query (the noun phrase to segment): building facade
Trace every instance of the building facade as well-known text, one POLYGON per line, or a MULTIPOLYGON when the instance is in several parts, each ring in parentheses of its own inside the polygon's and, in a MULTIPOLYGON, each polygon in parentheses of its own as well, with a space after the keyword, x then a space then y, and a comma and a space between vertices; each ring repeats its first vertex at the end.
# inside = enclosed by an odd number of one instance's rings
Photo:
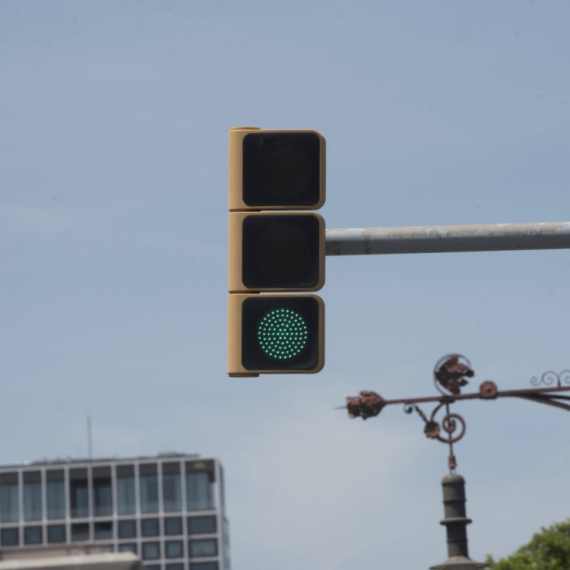
POLYGON ((96 544, 101 546, 103 552, 133 552, 142 559, 143 570, 230 570, 228 524, 224 512, 223 468, 217 459, 203 459, 196 455, 161 454, 157 456, 126 459, 47 461, 0 467, 0 553, 20 549, 35 549, 52 546, 96 544))

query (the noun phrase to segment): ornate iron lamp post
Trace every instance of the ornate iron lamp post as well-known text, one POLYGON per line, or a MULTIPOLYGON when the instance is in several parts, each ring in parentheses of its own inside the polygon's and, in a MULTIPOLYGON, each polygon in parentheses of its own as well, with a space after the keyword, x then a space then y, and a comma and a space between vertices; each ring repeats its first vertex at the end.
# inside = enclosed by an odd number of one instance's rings
POLYGON ((461 394, 461 389, 467 385, 474 372, 468 359, 458 354, 451 354, 443 357, 437 362, 433 373, 435 386, 440 395, 428 397, 386 400, 373 391, 361 391, 359 397, 346 397, 346 407, 350 418, 360 417, 364 420, 378 415, 384 407, 396 404, 403 404, 405 412, 409 414, 416 411, 424 423, 424 433, 428 438, 437 440, 449 446, 448 466, 450 471, 442 480, 445 518, 440 523, 446 526, 448 550, 448 558, 445 562, 431 567, 432 569, 459 570, 472 570, 485 567, 485 563, 479 563, 471 560, 468 554, 466 525, 472 521, 466 517, 464 481, 463 477, 455 472, 457 464, 453 446, 465 435, 466 423, 462 416, 450 410, 450 406, 458 401, 475 399, 490 400, 507 397, 516 397, 548 405, 570 411, 570 396, 560 393, 570 390, 570 370, 564 370, 560 374, 550 371, 531 379, 532 388, 515 390, 499 391, 497 386, 493 381, 487 380, 481 383, 477 392, 461 394), (435 403, 436 405, 429 416, 425 414, 418 404, 435 403), (436 418, 442 410, 445 414, 439 422, 436 418))

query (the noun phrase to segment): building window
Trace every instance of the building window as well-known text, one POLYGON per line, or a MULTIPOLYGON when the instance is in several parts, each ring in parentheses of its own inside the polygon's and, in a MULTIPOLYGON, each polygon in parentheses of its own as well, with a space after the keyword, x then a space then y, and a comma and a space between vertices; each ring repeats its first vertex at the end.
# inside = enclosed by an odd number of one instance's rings
POLYGON ((147 560, 152 559, 156 559, 160 558, 160 546, 158 542, 142 542, 142 555, 143 559, 147 560))
POLYGON ((214 508, 212 488, 209 475, 207 472, 192 472, 186 474, 187 510, 205 510, 214 508))
POLYGON ((12 479, 12 481, 0 482, 0 518, 1 522, 15 522, 19 521, 19 486, 17 480, 17 473, 15 474, 8 474, 2 477, 2 479, 12 479))
POLYGON ((161 566, 159 565, 145 565, 143 568, 146 570, 161 570, 161 566))
POLYGON ((198 562, 196 563, 191 563, 190 566, 190 570, 219 570, 219 567, 217 562, 198 562))
POLYGON ((188 517, 188 534, 211 533, 216 532, 216 516, 204 516, 202 517, 188 517))
POLYGON ((163 473, 163 496, 164 512, 177 512, 181 511, 182 504, 181 493, 181 481, 179 473, 163 473))
POLYGON ((42 520, 42 495, 41 472, 24 472, 23 476, 24 480, 23 493, 24 520, 29 521, 38 520, 42 520))
POLYGON ((166 541, 165 546, 166 558, 181 558, 183 555, 183 546, 182 541, 178 540, 174 541, 166 541))
POLYGON ((25 544, 42 544, 42 527, 38 526, 32 527, 24 527, 24 540, 25 544))
POLYGON ((134 476, 122 476, 117 478, 116 482, 117 486, 117 509, 119 515, 128 514, 133 514, 136 512, 135 489, 135 480, 134 476))
POLYGON ((42 501, 41 482, 35 482, 31 483, 24 483, 24 520, 29 521, 38 520, 42 520, 42 501))
POLYGON ((66 538, 66 532, 65 525, 49 525, 47 528, 47 535, 49 543, 56 543, 65 542, 66 538))
POLYGON ((177 535, 182 534, 182 517, 168 517, 164 519, 164 531, 166 535, 177 535))
POLYGON ((85 523, 83 524, 73 524, 71 528, 71 540, 75 542, 78 541, 88 541, 90 538, 89 524, 85 523))
POLYGON ((49 481, 49 472, 47 473, 48 478, 46 491, 47 507, 47 518, 51 520, 56 519, 63 519, 66 515, 66 507, 65 488, 64 481, 49 481))
POLYGON ((110 521, 106 522, 96 522, 94 526, 94 532, 96 540, 104 540, 113 538, 113 523, 110 521))
POLYGON ((158 480, 157 475, 140 475, 140 497, 141 513, 147 513, 158 512, 158 480))
POLYGON ((191 558, 198 557, 217 556, 218 552, 216 539, 202 539, 200 540, 193 540, 189 541, 189 555, 191 558))
POLYGON ((136 521, 132 520, 125 520, 123 521, 119 521, 119 538, 131 538, 136 537, 136 521))
POLYGON ((176 564, 171 563, 166 565, 166 570, 184 570, 184 565, 180 563, 174 563, 176 564))
POLYGON ((88 486, 87 469, 72 469, 70 472, 70 484, 71 506, 71 516, 74 518, 83 518, 89 516, 89 499, 88 486))
POLYGON ((137 554, 137 545, 133 543, 126 543, 124 544, 119 544, 118 549, 119 552, 131 552, 135 554, 137 554))
POLYGON ((111 515, 113 511, 112 498, 111 473, 110 467, 93 468, 93 496, 94 516, 106 516, 111 515))
POLYGON ((15 546, 19 544, 19 533, 18 528, 7 528, 1 530, 1 538, 2 546, 15 546))
POLYGON ((141 532, 142 536, 158 536, 159 532, 159 523, 158 519, 141 519, 141 532))

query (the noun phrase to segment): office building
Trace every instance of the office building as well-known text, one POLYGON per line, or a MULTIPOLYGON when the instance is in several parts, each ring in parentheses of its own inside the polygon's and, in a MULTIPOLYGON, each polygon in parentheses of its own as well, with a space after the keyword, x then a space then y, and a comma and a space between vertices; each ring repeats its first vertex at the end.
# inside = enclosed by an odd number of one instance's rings
POLYGON ((228 524, 224 514, 223 470, 218 460, 201 458, 195 455, 169 453, 156 456, 125 459, 46 461, 0 467, 0 554, 19 549, 38 550, 57 546, 94 544, 101 547, 101 552, 133 552, 142 559, 143 570, 230 570, 228 524))

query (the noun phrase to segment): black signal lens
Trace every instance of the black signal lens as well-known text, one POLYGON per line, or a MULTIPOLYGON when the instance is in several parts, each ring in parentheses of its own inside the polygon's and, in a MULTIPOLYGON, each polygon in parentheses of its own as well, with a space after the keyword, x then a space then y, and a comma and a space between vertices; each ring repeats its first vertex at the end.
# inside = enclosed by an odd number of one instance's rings
POLYGON ((243 202, 251 207, 269 207, 273 206, 310 207, 319 203, 320 193, 320 139, 314 132, 300 132, 254 133, 245 136, 243 140, 243 202))
POLYGON ((272 215, 259 214, 247 216, 243 221, 242 234, 243 253, 242 258, 242 277, 244 285, 252 289, 292 288, 309 289, 316 287, 319 281, 321 256, 320 254, 321 230, 318 216, 310 214, 272 215))

